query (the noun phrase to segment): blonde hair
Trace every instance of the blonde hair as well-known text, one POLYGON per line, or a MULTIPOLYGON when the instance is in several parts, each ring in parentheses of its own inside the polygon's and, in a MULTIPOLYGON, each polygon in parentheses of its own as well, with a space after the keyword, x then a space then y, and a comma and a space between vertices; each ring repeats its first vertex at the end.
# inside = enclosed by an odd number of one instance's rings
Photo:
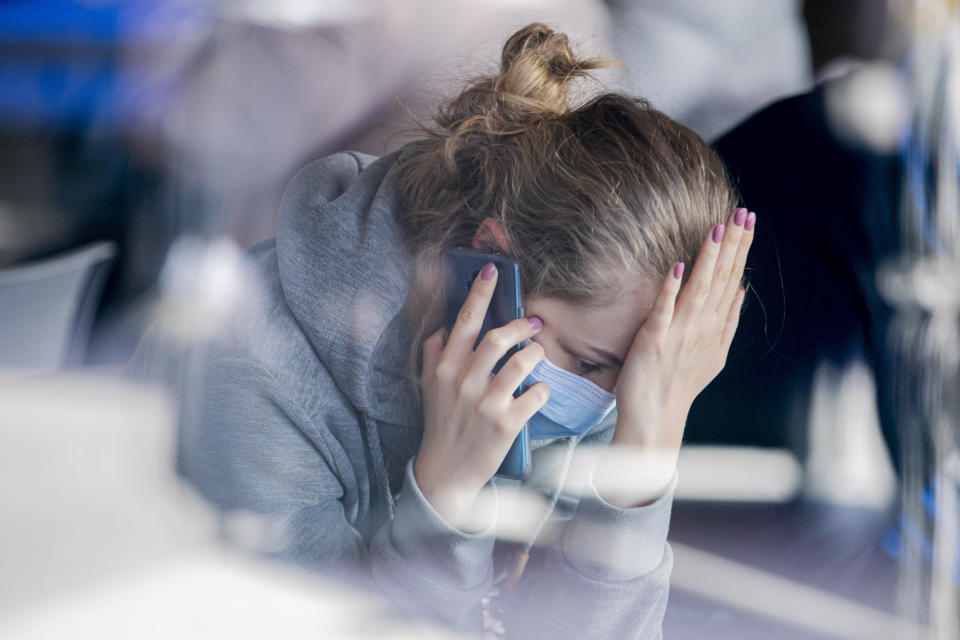
POLYGON ((555 297, 589 306, 603 306, 642 277, 658 282, 677 260, 687 263, 687 274, 711 225, 724 221, 738 201, 720 159, 697 134, 638 99, 615 93, 603 93, 572 109, 567 103, 571 82, 598 68, 620 63, 605 59, 579 60, 571 50, 566 36, 536 22, 511 35, 503 49, 499 75, 477 79, 436 114, 436 128, 426 129, 427 137, 405 145, 397 168, 400 196, 417 264, 417 275, 407 306, 418 311, 410 357, 411 376, 417 379, 419 353, 425 336, 442 326, 441 306, 437 286, 442 253, 448 248, 469 247, 483 218, 494 217, 504 228, 511 255, 520 267, 524 297, 555 297))

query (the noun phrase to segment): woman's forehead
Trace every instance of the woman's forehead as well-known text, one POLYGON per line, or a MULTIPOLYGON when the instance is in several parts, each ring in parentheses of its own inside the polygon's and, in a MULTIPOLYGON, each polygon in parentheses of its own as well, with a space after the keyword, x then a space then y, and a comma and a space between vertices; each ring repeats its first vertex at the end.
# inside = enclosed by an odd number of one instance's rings
POLYGON ((616 354, 623 359, 637 331, 653 307, 656 292, 651 292, 648 287, 638 287, 619 296, 612 296, 609 303, 598 306, 588 305, 553 297, 530 298, 525 305, 527 315, 539 315, 551 331, 571 345, 585 343, 616 354))

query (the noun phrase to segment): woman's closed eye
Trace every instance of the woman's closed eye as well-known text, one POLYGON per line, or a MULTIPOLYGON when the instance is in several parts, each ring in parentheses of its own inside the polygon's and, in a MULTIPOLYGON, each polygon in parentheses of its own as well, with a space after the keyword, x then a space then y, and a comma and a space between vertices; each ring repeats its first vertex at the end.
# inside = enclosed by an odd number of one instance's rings
POLYGON ((573 357, 574 368, 579 375, 585 375, 594 372, 599 371, 604 368, 602 365, 585 360, 581 358, 573 357))

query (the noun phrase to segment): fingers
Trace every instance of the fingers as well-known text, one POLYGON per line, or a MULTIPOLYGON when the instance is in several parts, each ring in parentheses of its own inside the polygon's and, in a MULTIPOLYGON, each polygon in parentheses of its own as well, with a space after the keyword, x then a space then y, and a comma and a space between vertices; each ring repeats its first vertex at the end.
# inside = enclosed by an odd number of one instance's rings
POLYGON ((684 325, 694 320, 704 306, 710 292, 713 276, 725 230, 724 224, 717 224, 712 227, 707 238, 703 244, 694 264, 693 270, 684 290, 677 303, 677 315, 684 325))
MULTIPOLYGON (((475 389, 481 389, 488 379, 489 375, 496 364, 510 349, 539 332, 542 327, 542 321, 536 317, 516 319, 505 325, 487 332, 474 354, 463 383, 475 389)), ((517 372, 520 363, 526 364, 541 347, 537 346, 511 366, 513 374, 517 372)), ((543 356, 541 355, 529 367, 520 379, 521 380, 529 374, 543 356)), ((529 345, 511 357, 508 364, 521 353, 530 349, 529 345)), ((519 381, 509 389, 510 394, 519 385, 519 381)))
POLYGON ((482 326, 498 277, 497 269, 493 263, 487 263, 474 280, 470 292, 460 310, 449 337, 445 349, 445 356, 454 361, 463 361, 470 356, 482 326))
POLYGON ((753 240, 756 214, 739 207, 729 217, 726 225, 714 225, 701 248, 689 280, 677 303, 677 316, 688 324, 703 311, 711 311, 721 318, 725 318, 740 285, 748 252, 753 240))
POLYGON ((727 284, 725 293, 721 300, 729 300, 735 297, 741 284, 748 254, 754 238, 754 232, 756 221, 756 214, 753 212, 749 212, 746 217, 742 236, 735 256, 732 276, 727 284))
POLYGON ((536 342, 532 342, 512 355, 493 379, 489 387, 489 393, 507 396, 511 396, 514 392, 545 356, 544 348, 536 342))
POLYGON ((509 411, 512 420, 521 426, 516 430, 519 434, 520 428, 536 413, 545 405, 550 395, 550 387, 544 382, 538 382, 526 390, 517 398, 513 400, 509 411))
POLYGON ((549 387, 540 381, 528 389, 514 400, 513 394, 523 381, 544 357, 544 350, 537 342, 531 342, 512 355, 492 380, 477 406, 479 414, 489 417, 501 435, 513 439, 523 426, 546 402, 550 394, 549 387))
POLYGON ((673 319, 677 293, 679 292, 682 280, 682 276, 685 266, 683 262, 675 264, 664 278, 661 287, 654 304, 653 308, 644 323, 644 329, 649 335, 658 339, 663 337, 668 331, 673 319))
POLYGON ((741 241, 748 212, 745 208, 737 208, 728 218, 713 274, 713 281, 710 288, 710 293, 705 304, 705 308, 716 311, 724 318, 734 291, 727 286, 731 281, 738 282, 739 277, 734 274, 735 260, 741 241))
POLYGON ((441 328, 428 337, 424 342, 422 346, 422 379, 426 380, 432 377, 435 372, 443 350, 443 329, 441 328))

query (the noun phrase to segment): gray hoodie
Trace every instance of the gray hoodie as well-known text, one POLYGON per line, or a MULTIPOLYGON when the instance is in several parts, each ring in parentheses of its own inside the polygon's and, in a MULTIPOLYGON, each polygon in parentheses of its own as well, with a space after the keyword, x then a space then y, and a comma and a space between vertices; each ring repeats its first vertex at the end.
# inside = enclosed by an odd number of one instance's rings
MULTIPOLYGON (((301 566, 356 580, 378 591, 410 615, 439 618, 465 630, 482 628, 482 602, 507 572, 513 552, 531 548, 496 538, 497 517, 478 533, 464 533, 445 522, 423 497, 411 472, 424 423, 414 392, 404 375, 411 337, 401 310, 411 287, 412 259, 391 177, 396 155, 380 159, 344 152, 311 163, 295 176, 283 196, 276 238, 249 250, 261 283, 251 290, 249 303, 213 344, 182 359, 178 384, 183 398, 178 447, 178 470, 226 515, 239 510, 271 516, 276 528, 269 544, 272 552, 301 566)), ((603 501, 588 482, 588 495, 580 499, 558 492, 573 447, 610 442, 616 412, 583 439, 534 443, 533 476, 523 484, 547 496, 545 514, 557 534, 532 546, 530 562, 519 583, 496 601, 510 638, 659 638, 673 557, 666 542, 675 477, 665 495, 649 506, 621 510, 603 501)), ((495 477, 496 493, 515 482, 495 477)), ((151 358, 144 347, 136 358, 151 358)))

